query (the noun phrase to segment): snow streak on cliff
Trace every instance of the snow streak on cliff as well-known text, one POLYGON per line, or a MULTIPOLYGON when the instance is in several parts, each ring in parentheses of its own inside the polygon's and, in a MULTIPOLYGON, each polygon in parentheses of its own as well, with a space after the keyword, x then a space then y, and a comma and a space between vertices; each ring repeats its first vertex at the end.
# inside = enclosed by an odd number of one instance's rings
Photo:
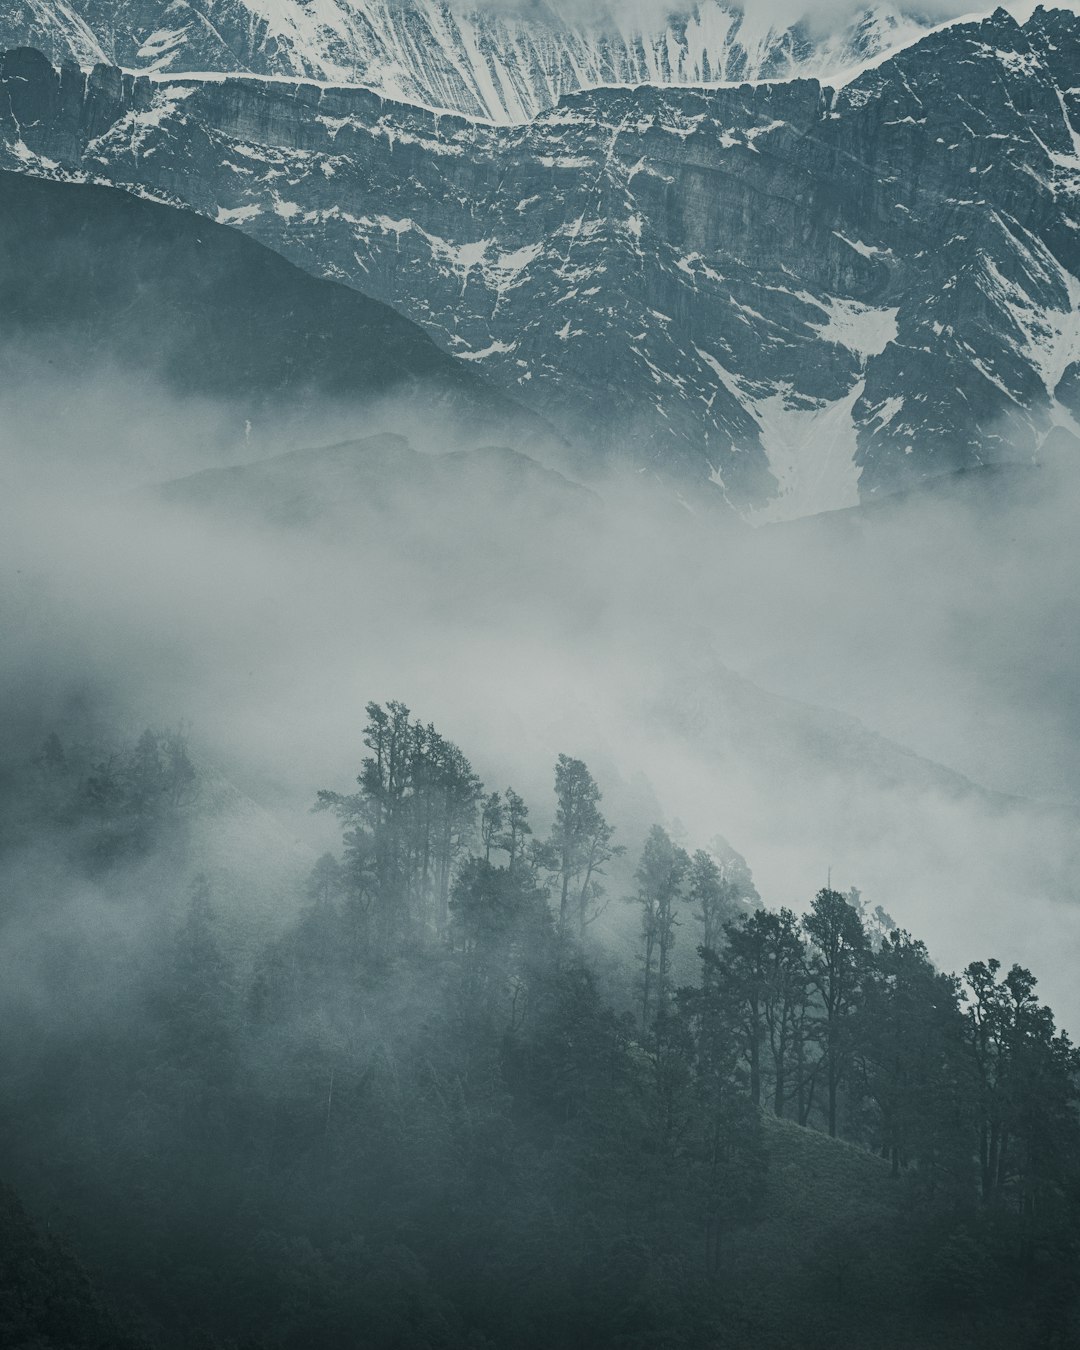
POLYGON ((633 18, 625 8, 609 17, 569 0, 543 0, 538 4, 463 5, 440 0, 143 0, 0 0, 0 46, 35 45, 57 62, 72 57, 84 65, 104 61, 129 69, 179 72, 216 71, 298 76, 363 85, 396 100, 506 123, 527 121, 566 94, 606 85, 706 85, 799 76, 830 77, 918 39, 928 25, 889 3, 868 7, 824 34, 801 22, 778 23, 716 0, 702 0, 681 14, 667 15, 656 5, 633 18))

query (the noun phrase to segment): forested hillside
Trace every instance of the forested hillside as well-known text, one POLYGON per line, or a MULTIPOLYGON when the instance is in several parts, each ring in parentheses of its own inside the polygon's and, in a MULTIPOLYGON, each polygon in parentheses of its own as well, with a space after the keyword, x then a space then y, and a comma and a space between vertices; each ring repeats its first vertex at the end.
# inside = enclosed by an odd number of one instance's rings
POLYGON ((800 1347, 1071 1347, 1080 1335, 1080 1062, 1026 969, 980 955, 958 976, 937 969, 925 945, 859 897, 807 881, 806 914, 761 908, 748 868, 733 852, 696 849, 673 825, 624 839, 586 763, 561 754, 549 803, 483 785, 462 749, 399 703, 369 704, 356 783, 330 785, 312 805, 340 824, 340 847, 320 858, 294 908, 240 931, 201 869, 190 826, 206 776, 181 731, 147 731, 128 745, 57 733, 2 781, 0 1148, 4 1176, 39 1222, 72 1243, 105 1301, 5 1195, 0 1267, 0 1339, 17 1346, 306 1347, 800 1347), (73 1290, 95 1310, 94 1338, 54 1311, 73 1290), (606 940, 618 915, 634 949, 606 940))

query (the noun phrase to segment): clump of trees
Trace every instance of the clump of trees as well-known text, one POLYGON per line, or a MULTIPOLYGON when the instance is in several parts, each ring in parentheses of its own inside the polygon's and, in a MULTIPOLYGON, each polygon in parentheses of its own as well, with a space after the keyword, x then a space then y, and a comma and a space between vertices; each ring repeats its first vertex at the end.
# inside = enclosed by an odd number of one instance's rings
POLYGON ((189 753, 187 730, 183 727, 145 730, 131 743, 100 744, 78 739, 65 744, 56 732, 49 733, 39 753, 16 782, 5 783, 0 773, 0 823, 8 850, 36 841, 49 831, 74 861, 100 871, 168 847, 182 847, 186 811, 194 801, 198 777, 189 753))
MULTIPOLYGON (((515 790, 486 791, 462 750, 399 703, 369 704, 355 792, 322 791, 315 805, 341 821, 341 850, 317 861, 295 915, 256 935, 223 925, 210 878, 188 879, 181 917, 149 952, 102 949, 86 986, 121 979, 131 1001, 123 1021, 87 1006, 78 1034, 11 1000, 0 1058, 0 1141, 16 1181, 39 1212, 59 1213, 99 1263, 106 1286, 160 1345, 281 1347, 564 1345, 644 1346, 829 1347, 845 1336, 884 1346, 1068 1347, 1080 1329, 1080 1062, 1025 969, 976 960, 958 977, 937 970, 925 946, 852 893, 821 888, 803 914, 760 906, 745 868, 720 849, 689 852, 658 824, 628 864, 594 777, 581 759, 558 757, 546 833, 515 790), (636 912, 630 950, 604 948, 599 920, 636 912)), ((102 867, 99 838, 124 839, 108 866, 180 840, 199 785, 184 743, 165 734, 78 765, 52 740, 28 774, 51 831, 77 839, 87 867, 102 867)))

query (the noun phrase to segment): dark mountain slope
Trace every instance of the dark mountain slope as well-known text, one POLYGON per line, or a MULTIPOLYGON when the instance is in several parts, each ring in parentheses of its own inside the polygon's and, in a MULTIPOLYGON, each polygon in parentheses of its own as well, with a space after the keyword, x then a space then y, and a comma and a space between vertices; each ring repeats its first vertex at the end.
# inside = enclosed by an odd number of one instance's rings
POLYGON ((479 375, 442 353, 420 329, 385 305, 343 285, 311 276, 238 231, 172 207, 100 186, 51 182, 0 173, 0 364, 9 374, 41 359, 70 375, 115 369, 159 382, 177 396, 235 401, 249 417, 321 415, 329 402, 344 407, 386 395, 436 405, 446 419, 474 428, 535 434, 541 425, 491 389, 479 375))

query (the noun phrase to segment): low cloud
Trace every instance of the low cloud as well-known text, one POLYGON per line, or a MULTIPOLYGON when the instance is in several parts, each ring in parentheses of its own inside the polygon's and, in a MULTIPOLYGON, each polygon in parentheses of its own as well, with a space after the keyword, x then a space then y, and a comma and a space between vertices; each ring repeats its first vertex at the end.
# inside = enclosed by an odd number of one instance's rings
MULTIPOLYGON (((1080 912, 1072 893, 1080 770, 1080 704, 1070 675, 1080 660, 1080 566, 1072 543, 1080 486, 1068 465, 1003 477, 985 500, 940 496, 758 531, 705 519, 620 480, 592 492, 506 452, 426 457, 448 448, 439 430, 385 405, 345 420, 355 437, 407 422, 415 448, 384 441, 279 460, 257 473, 193 478, 161 496, 149 483, 206 467, 228 409, 192 408, 102 376, 77 423, 57 421, 58 389, 33 388, 5 424, 0 561, 6 577, 0 669, 8 754, 33 754, 47 730, 87 716, 125 732, 188 721, 197 754, 280 820, 283 834, 308 851, 325 847, 325 820, 307 814, 318 787, 348 788, 360 762, 364 701, 400 697, 464 748, 489 784, 524 792, 541 827, 550 808, 552 762, 560 751, 587 758, 631 853, 654 818, 681 822, 692 846, 722 834, 750 860, 765 902, 803 907, 832 870, 925 939, 947 968, 992 954, 1030 964, 1070 1025, 1080 1024, 1073 974, 1080 949, 1080 912)), ((343 426, 331 416, 308 441, 340 440, 343 426)))

